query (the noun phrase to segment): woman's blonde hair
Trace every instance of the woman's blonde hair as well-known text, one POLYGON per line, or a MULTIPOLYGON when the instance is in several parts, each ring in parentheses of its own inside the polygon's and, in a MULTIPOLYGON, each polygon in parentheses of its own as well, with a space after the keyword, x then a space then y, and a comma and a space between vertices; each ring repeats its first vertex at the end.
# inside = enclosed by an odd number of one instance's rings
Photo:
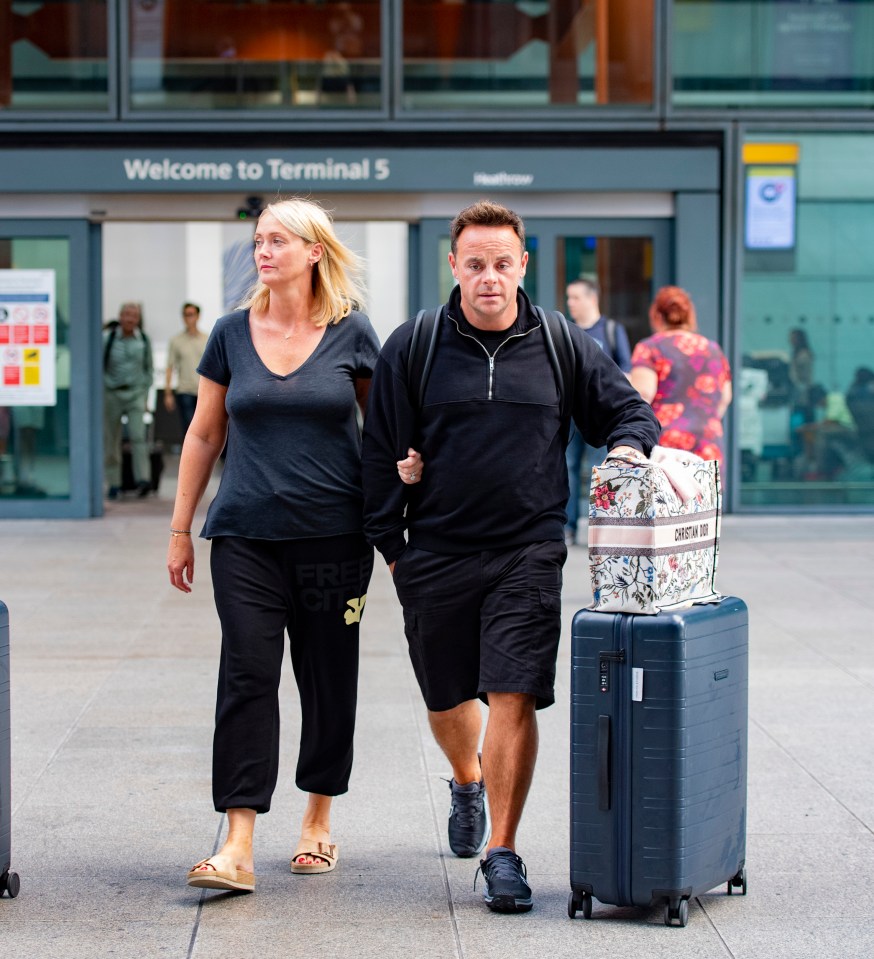
MULTIPOLYGON (((341 242, 335 232, 330 216, 317 202, 299 198, 291 198, 268 204, 265 212, 269 212, 290 232, 310 244, 320 243, 323 248, 322 257, 313 265, 312 286, 315 307, 312 321, 318 327, 338 322, 352 311, 363 307, 365 296, 362 280, 363 266, 361 259, 341 242)), ((267 312, 270 301, 270 289, 259 280, 242 306, 260 312, 267 312)))

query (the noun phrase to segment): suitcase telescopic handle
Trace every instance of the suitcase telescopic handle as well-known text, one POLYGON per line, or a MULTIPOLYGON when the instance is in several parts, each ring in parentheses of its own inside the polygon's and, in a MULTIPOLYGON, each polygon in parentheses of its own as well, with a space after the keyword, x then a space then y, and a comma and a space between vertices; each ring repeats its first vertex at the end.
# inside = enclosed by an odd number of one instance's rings
POLYGON ((598 808, 602 811, 609 811, 611 794, 610 771, 610 737, 611 727, 610 716, 600 715, 598 719, 597 732, 597 769, 598 791, 598 808))

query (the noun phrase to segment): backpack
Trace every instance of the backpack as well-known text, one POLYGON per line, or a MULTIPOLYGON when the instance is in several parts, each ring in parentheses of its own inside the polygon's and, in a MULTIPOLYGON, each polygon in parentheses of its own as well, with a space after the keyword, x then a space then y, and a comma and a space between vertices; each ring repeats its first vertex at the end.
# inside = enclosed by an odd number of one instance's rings
MULTIPOLYGON (((103 361, 104 374, 108 369, 110 353, 118 331, 119 325, 117 321, 110 324, 109 334, 104 348, 103 361)), ((143 356, 143 364, 144 372, 149 373, 149 358, 151 354, 151 348, 149 338, 141 328, 140 333, 142 337, 144 345, 143 356)))
POLYGON ((605 323, 605 332, 610 355, 614 362, 618 362, 617 355, 617 336, 616 332, 617 322, 610 318, 606 318, 605 323))
MULTIPOLYGON (((574 395, 575 369, 575 353, 567 321, 561 313, 553 311, 544 311, 540 306, 534 306, 535 313, 541 322, 546 349, 556 379, 560 400, 561 418, 565 434, 569 433, 574 395)), ((446 308, 442 306, 435 310, 422 310, 416 315, 408 359, 408 390, 415 409, 421 411, 433 361, 440 323, 446 308)))

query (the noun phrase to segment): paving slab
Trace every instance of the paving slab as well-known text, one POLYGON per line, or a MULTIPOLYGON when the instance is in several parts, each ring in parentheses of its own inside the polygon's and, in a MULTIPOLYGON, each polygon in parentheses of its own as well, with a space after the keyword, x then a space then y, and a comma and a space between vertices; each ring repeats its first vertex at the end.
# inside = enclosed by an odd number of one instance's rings
POLYGON ((271 812, 259 819, 255 847, 258 888, 253 896, 216 894, 185 887, 184 872, 221 842, 225 819, 212 810, 210 778, 214 694, 220 636, 209 583, 208 544, 198 542, 195 592, 188 597, 169 589, 164 568, 171 488, 165 482, 161 499, 112 503, 103 519, 91 521, 3 521, 0 596, 11 609, 13 697, 13 863, 23 879, 20 897, 0 900, 0 959, 200 957, 207 959, 294 959, 320 953, 336 959, 488 959, 601 956, 689 959, 862 959, 874 955, 874 798, 870 730, 874 721, 874 597, 866 571, 874 560, 874 517, 726 517, 718 585, 747 599, 751 612, 748 852, 749 896, 727 896, 720 888, 691 902, 688 928, 665 928, 661 909, 622 909, 595 903, 592 921, 567 918, 568 862, 569 634, 572 614, 590 601, 585 548, 572 547, 566 569, 556 706, 539 714, 540 756, 518 841, 537 897, 534 911, 519 917, 488 913, 473 885, 477 862, 452 857, 446 839, 449 765, 433 742, 406 652, 401 616, 387 571, 378 561, 363 622, 356 762, 349 793, 335 802, 334 834, 341 846, 340 866, 328 876, 294 877, 287 868, 306 798, 293 785, 300 729, 299 705, 288 658, 280 690, 282 729, 279 783, 271 812))

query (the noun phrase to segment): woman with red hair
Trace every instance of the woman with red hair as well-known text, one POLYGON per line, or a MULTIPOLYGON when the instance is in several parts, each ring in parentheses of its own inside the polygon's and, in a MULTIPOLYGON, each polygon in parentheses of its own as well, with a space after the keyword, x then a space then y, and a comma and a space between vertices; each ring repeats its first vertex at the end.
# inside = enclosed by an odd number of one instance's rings
POLYGON ((732 391, 729 364, 719 345, 698 333, 694 306, 687 292, 676 286, 666 286, 658 291, 649 311, 650 323, 655 334, 637 343, 632 356, 631 382, 651 405, 662 426, 660 445, 689 451, 707 460, 715 460, 723 467, 723 434, 722 419, 732 399, 732 391))

